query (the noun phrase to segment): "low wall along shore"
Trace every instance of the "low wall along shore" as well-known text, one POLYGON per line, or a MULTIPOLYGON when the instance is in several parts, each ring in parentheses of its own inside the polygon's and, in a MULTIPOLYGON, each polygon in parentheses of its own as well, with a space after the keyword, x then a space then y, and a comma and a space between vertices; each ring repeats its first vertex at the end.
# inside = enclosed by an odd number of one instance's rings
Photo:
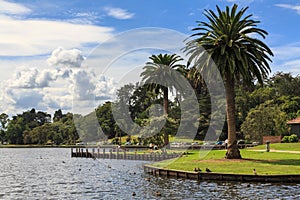
POLYGON ((259 175, 237 174, 225 174, 219 173, 193 172, 174 170, 170 170, 162 168, 155 167, 148 165, 144 165, 144 170, 146 173, 158 176, 162 176, 176 178, 191 179, 200 181, 205 180, 230 181, 251 182, 275 182, 296 183, 300 183, 300 174, 294 175, 259 175))

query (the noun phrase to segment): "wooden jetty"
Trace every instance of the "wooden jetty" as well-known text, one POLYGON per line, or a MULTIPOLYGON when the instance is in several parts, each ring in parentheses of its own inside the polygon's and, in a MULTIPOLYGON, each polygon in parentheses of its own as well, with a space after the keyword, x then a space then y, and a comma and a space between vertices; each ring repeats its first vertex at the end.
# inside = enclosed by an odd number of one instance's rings
POLYGON ((90 158, 97 159, 95 158, 102 159, 113 159, 132 160, 153 161, 160 161, 179 157, 183 154, 175 153, 158 153, 154 152, 150 153, 138 153, 138 151, 132 152, 121 150, 117 148, 108 150, 104 148, 103 149, 97 148, 91 148, 93 149, 85 148, 74 148, 76 149, 71 148, 71 157, 90 158))

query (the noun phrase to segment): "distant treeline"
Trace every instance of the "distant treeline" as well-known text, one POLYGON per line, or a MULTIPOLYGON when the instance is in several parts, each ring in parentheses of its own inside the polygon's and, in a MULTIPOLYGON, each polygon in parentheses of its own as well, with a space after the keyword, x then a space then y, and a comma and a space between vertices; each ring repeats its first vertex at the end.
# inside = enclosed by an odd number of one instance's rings
POLYGON ((31 110, 23 112, 22 114, 18 114, 9 119, 7 114, 1 114, 1 143, 6 142, 10 144, 57 144, 55 145, 64 144, 74 144, 79 138, 75 127, 73 121, 73 113, 62 114, 62 110, 57 110, 54 114, 53 119, 51 119, 51 115, 45 112, 39 111, 37 113, 35 109, 31 109, 31 110))
MULTIPOLYGON (((142 86, 138 83, 134 84, 125 85, 117 91, 117 97, 115 102, 107 102, 96 108, 94 112, 85 116, 69 113, 63 114, 61 110, 55 111, 53 118, 48 113, 32 109, 16 115, 9 119, 8 115, 4 113, 0 115, 1 130, 0 135, 1 142, 6 142, 12 144, 73 144, 80 141, 98 141, 102 139, 118 138, 127 134, 134 135, 139 135, 141 140, 138 142, 147 143, 152 142, 159 145, 163 143, 163 134, 175 135, 180 123, 184 123, 185 119, 181 119, 181 110, 179 101, 180 95, 174 94, 177 96, 172 100, 169 99, 168 107, 169 113, 165 124, 160 133, 150 138, 142 139, 144 135, 152 131, 146 129, 141 132, 132 129, 130 133, 126 133, 119 128, 114 119, 112 111, 112 106, 117 106, 117 103, 123 101, 128 107, 130 116, 133 121, 140 126, 144 126, 150 123, 149 115, 150 109, 150 105, 157 104, 163 105, 163 100, 162 90, 154 90, 150 87, 146 85, 142 86), (99 126, 95 126, 95 119, 99 123, 102 131, 99 130, 99 126), (74 120, 77 123, 75 128, 74 120)), ((288 135, 292 134, 286 124, 286 121, 300 116, 300 76, 293 76, 289 73, 280 72, 265 80, 264 87, 256 83, 245 85, 242 81, 236 83, 236 113, 238 138, 253 141, 261 141, 262 136, 267 135, 288 135)), ((199 122, 198 130, 195 138, 203 140, 210 124, 211 113, 210 104, 210 98, 209 93, 203 80, 195 81, 195 77, 189 77, 188 74, 193 69, 185 69, 186 76, 194 89, 198 99, 200 115, 197 118, 199 122)), ((224 141, 227 137, 227 128, 225 120, 223 129, 219 139, 224 141)), ((159 117, 155 120, 162 120, 159 117)))

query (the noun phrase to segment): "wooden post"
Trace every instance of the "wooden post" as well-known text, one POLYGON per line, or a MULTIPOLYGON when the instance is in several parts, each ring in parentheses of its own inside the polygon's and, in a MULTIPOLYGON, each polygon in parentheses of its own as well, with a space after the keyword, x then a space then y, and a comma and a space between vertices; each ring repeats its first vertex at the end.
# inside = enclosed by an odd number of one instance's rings
POLYGON ((88 149, 86 147, 86 158, 88 158, 88 149))
POLYGON ((124 151, 123 155, 123 159, 126 160, 126 151, 124 151))
POLYGON ((112 150, 110 150, 109 159, 112 159, 112 150))
POLYGON ((92 152, 92 157, 95 158, 95 149, 93 147, 92 152))
POLYGON ((117 154, 117 158, 115 159, 119 159, 119 149, 118 146, 116 150, 117 154))
POLYGON ((100 148, 98 148, 97 151, 97 158, 100 158, 100 154, 99 156, 100 152, 100 148))
POLYGON ((105 148, 103 148, 103 156, 102 154, 104 160, 105 158, 105 148))
POLYGON ((134 159, 135 160, 137 160, 137 152, 135 152, 134 159))
POLYGON ((81 153, 80 157, 83 157, 83 149, 81 149, 81 153))

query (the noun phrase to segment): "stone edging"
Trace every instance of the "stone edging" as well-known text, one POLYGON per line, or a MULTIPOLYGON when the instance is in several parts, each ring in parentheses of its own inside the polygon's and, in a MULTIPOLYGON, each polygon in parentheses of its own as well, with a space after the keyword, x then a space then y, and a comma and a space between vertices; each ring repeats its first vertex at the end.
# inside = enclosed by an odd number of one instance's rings
POLYGON ((163 176, 167 177, 180 178, 196 180, 209 180, 228 181, 249 182, 274 182, 295 183, 300 183, 300 174, 282 175, 260 175, 238 174, 232 174, 212 173, 192 172, 176 170, 170 170, 162 168, 152 166, 148 165, 144 165, 144 170, 146 173, 158 176, 163 176))

